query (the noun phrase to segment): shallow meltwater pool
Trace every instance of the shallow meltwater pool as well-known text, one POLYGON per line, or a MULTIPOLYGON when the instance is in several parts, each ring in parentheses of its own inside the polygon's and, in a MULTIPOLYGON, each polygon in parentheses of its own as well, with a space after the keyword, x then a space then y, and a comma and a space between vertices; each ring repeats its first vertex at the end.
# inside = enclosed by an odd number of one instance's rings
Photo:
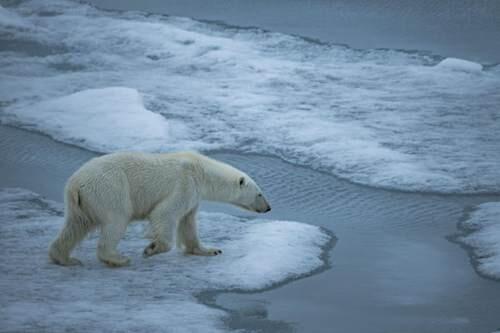
MULTIPOLYGON (((480 276, 476 273, 465 250, 446 239, 457 231, 456 226, 469 208, 483 202, 500 200, 499 196, 470 195, 466 196, 424 194, 383 190, 353 184, 330 175, 290 164, 271 157, 230 152, 214 152, 210 156, 227 162, 245 171, 261 184, 273 207, 271 213, 261 217, 270 220, 291 220, 319 226, 329 231, 335 238, 324 250, 322 257, 324 264, 306 275, 290 276, 281 282, 257 291, 212 289, 209 284, 195 294, 199 305, 206 306, 205 312, 223 313, 221 329, 253 329, 267 332, 288 331, 311 332, 493 332, 500 327, 500 283, 480 276)), ((60 203, 65 180, 76 168, 95 154, 75 147, 56 142, 46 136, 0 125, 0 187, 23 187, 60 203)), ((253 215, 231 207, 217 204, 206 204, 201 209, 209 215, 201 218, 217 223, 216 211, 243 220, 253 215)), ((103 269, 94 260, 93 246, 83 244, 81 251, 88 254, 89 272, 103 269)), ((161 258, 156 265, 163 265, 170 260, 181 262, 176 256, 161 258)), ((99 278, 108 279, 124 271, 110 270, 99 278)), ((173 290, 164 290, 158 297, 168 298, 173 290)), ((174 288, 184 286, 180 279, 169 287, 174 288)), ((136 285, 132 278, 125 286, 136 285)), ((139 278, 136 270, 129 275, 139 278)), ((134 247, 135 242, 121 244, 134 247)), ((222 225, 230 220, 220 220, 222 225)))

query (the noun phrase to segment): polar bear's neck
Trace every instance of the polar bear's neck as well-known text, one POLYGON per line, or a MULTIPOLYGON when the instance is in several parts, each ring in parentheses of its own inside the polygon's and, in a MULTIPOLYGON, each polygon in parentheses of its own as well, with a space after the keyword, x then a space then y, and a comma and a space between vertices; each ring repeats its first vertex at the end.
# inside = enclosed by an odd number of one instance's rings
POLYGON ((239 170, 221 162, 216 161, 203 156, 199 164, 201 175, 200 194, 204 200, 230 203, 234 201, 237 194, 238 179, 243 175, 239 170))

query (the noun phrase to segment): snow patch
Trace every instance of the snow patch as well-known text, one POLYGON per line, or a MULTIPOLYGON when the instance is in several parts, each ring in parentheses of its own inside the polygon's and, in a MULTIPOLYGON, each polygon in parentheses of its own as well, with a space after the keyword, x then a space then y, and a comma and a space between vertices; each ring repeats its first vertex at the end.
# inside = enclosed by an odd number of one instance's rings
POLYGON ((146 109, 143 104, 142 97, 136 89, 121 87, 105 87, 107 88, 83 90, 69 95, 19 107, 9 108, 5 113, 8 117, 4 118, 4 123, 11 123, 43 132, 61 141, 76 144, 95 151, 108 152, 123 150, 144 150, 151 151, 158 150, 174 141, 179 142, 183 134, 184 126, 178 123, 171 124, 162 116, 146 109))
POLYGON ((330 237, 318 227, 294 222, 256 219, 250 221, 220 213, 200 213, 200 237, 208 244, 212 243, 224 250, 223 255, 215 257, 187 256, 175 251, 145 259, 140 255, 148 242, 143 236, 143 224, 132 224, 120 245, 120 251, 133 259, 131 266, 118 269, 109 269, 99 263, 95 256, 97 235, 93 235, 77 248, 74 255, 83 261, 83 267, 62 267, 49 263, 47 256, 48 245, 63 224, 62 205, 44 199, 34 193, 20 189, 2 189, 0 193, 0 242, 3 250, 0 260, 1 281, 0 286, 0 318, 3 330, 30 332, 65 332, 73 330, 89 332, 162 331, 172 328, 176 332, 213 332, 223 330, 222 320, 227 314, 223 311, 211 308, 197 302, 192 294, 209 289, 227 289, 234 288, 250 290, 259 289, 309 273, 325 264, 320 257, 330 237))
POLYGON ((471 233, 462 237, 458 240, 472 248, 474 258, 478 265, 477 269, 485 275, 490 277, 500 279, 500 202, 490 202, 479 205, 476 209, 463 224, 463 227, 471 233))
POLYGON ((481 72, 483 68, 481 64, 461 59, 449 57, 443 60, 439 63, 436 66, 436 67, 448 69, 456 71, 470 72, 474 73, 475 72, 481 72))

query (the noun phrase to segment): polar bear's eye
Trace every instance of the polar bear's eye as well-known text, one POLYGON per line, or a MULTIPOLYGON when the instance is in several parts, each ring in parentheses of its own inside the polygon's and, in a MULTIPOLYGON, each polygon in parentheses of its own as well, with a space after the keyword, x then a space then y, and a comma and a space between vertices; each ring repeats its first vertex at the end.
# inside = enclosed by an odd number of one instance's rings
POLYGON ((245 181, 244 177, 241 177, 239 180, 239 185, 242 186, 244 185, 245 181))
POLYGON ((256 196, 261 197, 262 197, 262 194, 260 193, 256 196))

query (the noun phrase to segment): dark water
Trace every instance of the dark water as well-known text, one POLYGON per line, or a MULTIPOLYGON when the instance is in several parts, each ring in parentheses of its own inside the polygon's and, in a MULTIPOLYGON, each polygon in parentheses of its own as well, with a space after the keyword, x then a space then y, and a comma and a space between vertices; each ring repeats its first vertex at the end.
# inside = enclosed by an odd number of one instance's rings
MULTIPOLYGON (((291 165, 271 157, 219 152, 210 155, 245 170, 261 184, 274 208, 267 218, 294 220, 322 226, 336 234, 337 242, 329 254, 329 268, 312 276, 283 285, 261 293, 210 293, 199 297, 204 301, 229 311, 232 317, 226 324, 232 328, 257 329, 265 332, 288 331, 311 332, 491 332, 500 327, 500 283, 483 278, 476 274, 464 250, 445 237, 456 232, 456 224, 463 216, 464 210, 481 202, 500 200, 499 196, 452 196, 406 193, 376 189, 352 184, 330 175, 291 165)), ((38 192, 52 199, 61 201, 63 185, 68 176, 85 161, 96 155, 84 150, 56 142, 44 136, 0 125, 0 187, 19 186, 38 192)), ((222 211, 237 215, 243 213, 239 210, 220 205, 207 205, 202 209, 222 211)))
POLYGON ((252 1, 246 0, 145 0, 141 1, 127 0, 89 0, 89 2, 103 8, 112 9, 135 10, 189 17, 204 20, 216 20, 239 26, 255 26, 279 32, 304 36, 330 42, 347 44, 356 48, 384 48, 428 51, 447 57, 457 57, 485 63, 500 63, 500 2, 492 0, 423 0, 419 1, 403 0, 357 0, 353 1, 343 0, 256 0, 252 1))

